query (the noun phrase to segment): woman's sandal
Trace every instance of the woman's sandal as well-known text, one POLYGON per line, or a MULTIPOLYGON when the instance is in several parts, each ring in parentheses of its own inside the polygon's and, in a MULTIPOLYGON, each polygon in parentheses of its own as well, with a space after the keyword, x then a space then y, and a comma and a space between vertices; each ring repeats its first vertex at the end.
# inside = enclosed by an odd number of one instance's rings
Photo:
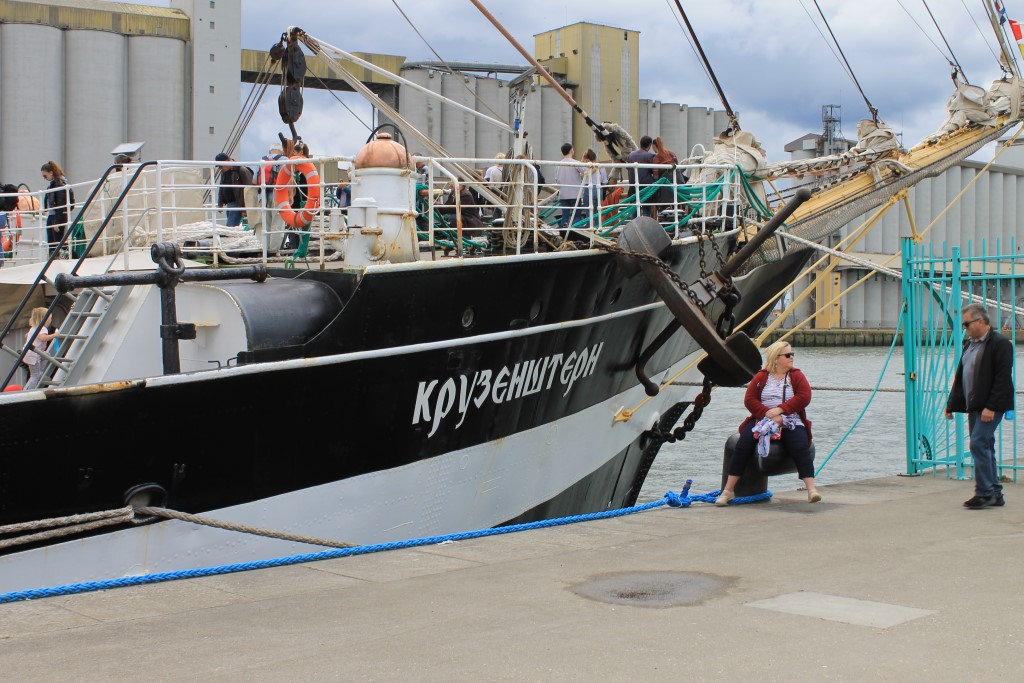
POLYGON ((816 503, 821 501, 822 497, 817 490, 808 491, 808 503, 816 503))
POLYGON ((723 490, 720 495, 716 499, 714 504, 719 507, 726 506, 729 502, 735 498, 735 494, 731 491, 723 490))

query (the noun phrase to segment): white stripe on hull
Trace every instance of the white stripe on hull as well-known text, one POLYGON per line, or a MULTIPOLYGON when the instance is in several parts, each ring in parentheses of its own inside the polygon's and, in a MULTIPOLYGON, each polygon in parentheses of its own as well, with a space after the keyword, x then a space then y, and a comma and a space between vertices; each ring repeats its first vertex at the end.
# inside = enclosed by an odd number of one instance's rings
MULTIPOLYGON (((490 527, 513 518, 549 500, 599 468, 650 428, 666 409, 693 391, 672 385, 638 411, 629 422, 612 422, 620 408, 634 406, 646 396, 639 385, 592 407, 550 423, 500 439, 414 463, 205 513, 215 519, 359 544, 385 542, 490 527)), ((0 592, 5 592, 243 562, 314 552, 324 548, 211 528, 178 521, 167 521, 0 557, 0 592)), ((685 359, 663 374, 665 378, 683 366, 685 359)))

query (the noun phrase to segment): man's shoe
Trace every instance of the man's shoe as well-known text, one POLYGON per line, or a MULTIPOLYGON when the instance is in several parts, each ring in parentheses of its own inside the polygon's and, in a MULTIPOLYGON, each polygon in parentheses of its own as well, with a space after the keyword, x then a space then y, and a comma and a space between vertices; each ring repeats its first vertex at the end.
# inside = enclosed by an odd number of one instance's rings
POLYGON ((999 507, 1005 506, 1005 500, 1003 494, 996 495, 995 502, 991 505, 999 507))
POLYGON ((966 508, 975 510, 998 505, 998 498, 995 496, 986 496, 982 497, 976 496, 965 502, 964 505, 966 508))

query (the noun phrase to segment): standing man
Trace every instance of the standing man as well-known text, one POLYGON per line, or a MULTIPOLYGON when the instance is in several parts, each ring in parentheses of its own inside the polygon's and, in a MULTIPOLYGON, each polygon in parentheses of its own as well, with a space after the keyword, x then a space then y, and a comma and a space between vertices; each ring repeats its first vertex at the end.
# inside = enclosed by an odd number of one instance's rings
MULTIPOLYGON (((428 173, 425 161, 419 159, 415 161, 415 170, 417 183, 426 186, 428 181, 428 173)), ((417 157, 422 156, 422 152, 417 152, 412 156, 417 157)))
POLYGON ((968 413, 970 449, 974 465, 975 495, 963 504, 967 509, 978 509, 1005 504, 999 479, 998 466, 994 447, 996 430, 1005 412, 1014 408, 1014 391, 1012 383, 1013 350, 1011 342, 992 328, 987 309, 980 304, 972 303, 962 308, 962 325, 968 336, 954 379, 944 416, 950 420, 954 412, 968 413))
POLYGON ((560 221, 561 229, 568 229, 575 220, 576 208, 579 202, 583 187, 582 179, 583 171, 582 166, 578 165, 573 157, 573 148, 571 143, 567 142, 560 147, 563 155, 562 161, 572 163, 576 165, 559 165, 556 170, 555 181, 559 188, 558 193, 560 203, 562 207, 560 221))
MULTIPOLYGON (((636 192, 638 196, 649 185, 655 180, 652 168, 628 168, 628 176, 630 185, 629 191, 636 192)), ((650 164, 654 163, 655 154, 651 150, 653 139, 645 134, 640 141, 640 149, 630 152, 627 158, 628 163, 650 164)), ((657 218, 657 208, 655 204, 657 192, 656 191, 641 202, 648 206, 652 218, 657 218)))
MULTIPOLYGON (((486 170, 484 177, 485 180, 490 186, 495 187, 502 181, 502 167, 499 163, 495 163, 486 170)), ((506 154, 498 152, 495 157, 496 162, 506 158, 506 154)))
MULTIPOLYGON (((245 212, 245 203, 244 190, 253 185, 253 177, 248 168, 243 166, 220 165, 221 175, 218 202, 220 206, 227 208, 226 215, 226 227, 239 227, 245 212)), ((233 162, 230 156, 222 151, 215 156, 215 162, 233 162)))

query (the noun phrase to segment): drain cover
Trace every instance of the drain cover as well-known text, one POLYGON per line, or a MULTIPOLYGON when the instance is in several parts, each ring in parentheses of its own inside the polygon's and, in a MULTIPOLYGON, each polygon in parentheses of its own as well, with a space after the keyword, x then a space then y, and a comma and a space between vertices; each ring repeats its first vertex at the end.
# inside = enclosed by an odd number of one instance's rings
POLYGON ((599 576, 574 587, 573 591, 582 597, 609 603, 654 608, 699 604, 705 600, 718 594, 728 586, 729 580, 705 574, 689 572, 626 572, 599 576))

